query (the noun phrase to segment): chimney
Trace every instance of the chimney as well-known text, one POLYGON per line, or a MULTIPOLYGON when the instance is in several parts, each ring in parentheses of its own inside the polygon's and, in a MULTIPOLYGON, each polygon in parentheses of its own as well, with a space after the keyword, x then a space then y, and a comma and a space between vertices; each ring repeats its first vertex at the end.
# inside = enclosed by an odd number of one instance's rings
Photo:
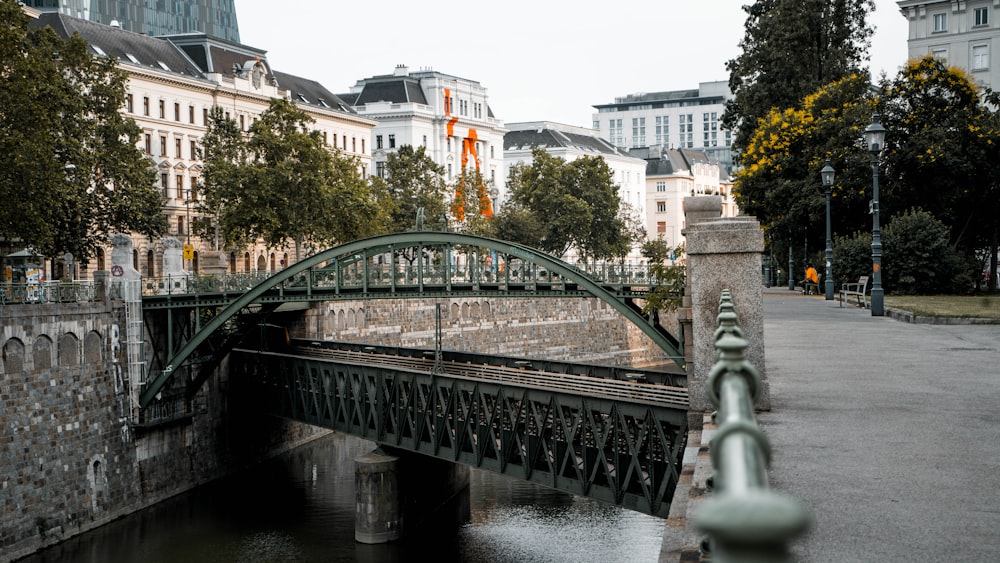
POLYGON ((399 64, 395 67, 394 76, 408 76, 409 73, 407 65, 399 64))

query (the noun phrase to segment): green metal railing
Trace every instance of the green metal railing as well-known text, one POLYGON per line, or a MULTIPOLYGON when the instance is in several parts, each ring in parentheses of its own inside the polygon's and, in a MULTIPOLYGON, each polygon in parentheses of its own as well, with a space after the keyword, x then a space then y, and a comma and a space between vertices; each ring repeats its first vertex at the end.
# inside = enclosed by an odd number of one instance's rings
POLYGON ((771 454, 769 441, 756 423, 753 405, 761 390, 761 379, 758 370, 745 359, 746 342, 740 329, 730 290, 724 290, 720 298, 718 325, 714 337, 718 360, 710 372, 707 382, 707 394, 716 408, 716 432, 710 443, 711 459, 714 471, 709 484, 713 494, 695 515, 695 525, 709 537, 702 547, 713 562, 776 562, 789 560, 788 542, 808 528, 811 518, 799 501, 769 489, 767 470, 771 454))
POLYGON ((55 281, 39 283, 0 283, 0 305, 34 303, 55 303, 92 302, 98 300, 98 294, 97 285, 92 281, 55 281))

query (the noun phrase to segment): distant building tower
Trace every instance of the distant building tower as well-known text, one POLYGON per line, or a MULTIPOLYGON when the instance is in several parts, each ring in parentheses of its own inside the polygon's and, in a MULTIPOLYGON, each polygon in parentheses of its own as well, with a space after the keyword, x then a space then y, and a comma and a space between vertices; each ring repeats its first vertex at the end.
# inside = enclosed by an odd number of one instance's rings
POLYGON ((234 0, 172 0, 168 2, 151 2, 144 0, 23 0, 23 4, 43 12, 57 11, 64 15, 122 28, 129 31, 154 36, 199 32, 215 37, 238 43, 239 35, 234 0))
POLYGON ((593 128, 599 131, 600 136, 620 148, 628 149, 658 146, 682 149, 697 149, 717 160, 724 174, 731 174, 733 170, 733 159, 731 145, 731 131, 722 128, 722 118, 726 100, 732 97, 726 81, 700 83, 698 89, 633 94, 616 98, 613 103, 593 105, 599 112, 593 115, 593 128))
POLYGON ((908 58, 914 58, 932 55, 942 59, 950 65, 966 69, 978 86, 996 88, 1000 87, 1000 73, 995 65, 991 65, 991 51, 994 40, 1000 47, 1000 13, 995 2, 984 0, 961 2, 946 0, 905 0, 897 2, 903 16, 908 20, 908 58))

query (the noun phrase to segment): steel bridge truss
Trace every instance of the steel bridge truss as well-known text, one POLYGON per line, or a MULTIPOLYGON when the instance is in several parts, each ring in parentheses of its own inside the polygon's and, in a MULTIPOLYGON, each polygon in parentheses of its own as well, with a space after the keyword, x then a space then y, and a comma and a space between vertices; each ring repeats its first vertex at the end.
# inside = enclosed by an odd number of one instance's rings
POLYGON ((171 284, 146 283, 150 293, 142 299, 145 313, 158 309, 195 313, 209 308, 214 315, 183 342, 169 342, 170 355, 143 387, 139 400, 141 408, 148 407, 175 376, 220 329, 255 303, 273 311, 310 302, 346 299, 453 297, 462 295, 509 297, 595 297, 606 302, 646 334, 681 368, 685 368, 680 338, 668 332, 655 319, 643 314, 635 299, 642 299, 657 282, 646 269, 618 265, 574 266, 535 249, 513 243, 459 233, 432 231, 416 231, 369 238, 349 243, 314 254, 262 280, 244 275, 216 278, 196 278, 185 282, 183 292, 173 292, 171 284), (493 254, 503 260, 503 269, 492 258, 493 254))
POLYGON ((262 407, 273 414, 359 436, 379 443, 519 478, 666 519, 678 480, 686 439, 686 408, 650 405, 637 401, 600 399, 582 394, 519 387, 383 366, 348 364, 280 354, 237 351, 232 354, 231 371, 245 385, 249 385, 262 407))

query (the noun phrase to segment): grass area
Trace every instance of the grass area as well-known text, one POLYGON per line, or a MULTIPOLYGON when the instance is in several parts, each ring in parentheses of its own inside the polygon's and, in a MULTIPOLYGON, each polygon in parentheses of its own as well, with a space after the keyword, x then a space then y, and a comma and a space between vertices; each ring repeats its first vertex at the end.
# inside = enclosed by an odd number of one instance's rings
POLYGON ((1000 295, 992 295, 960 296, 884 296, 884 306, 911 312, 916 316, 938 317, 995 318, 1000 319, 1000 295))

